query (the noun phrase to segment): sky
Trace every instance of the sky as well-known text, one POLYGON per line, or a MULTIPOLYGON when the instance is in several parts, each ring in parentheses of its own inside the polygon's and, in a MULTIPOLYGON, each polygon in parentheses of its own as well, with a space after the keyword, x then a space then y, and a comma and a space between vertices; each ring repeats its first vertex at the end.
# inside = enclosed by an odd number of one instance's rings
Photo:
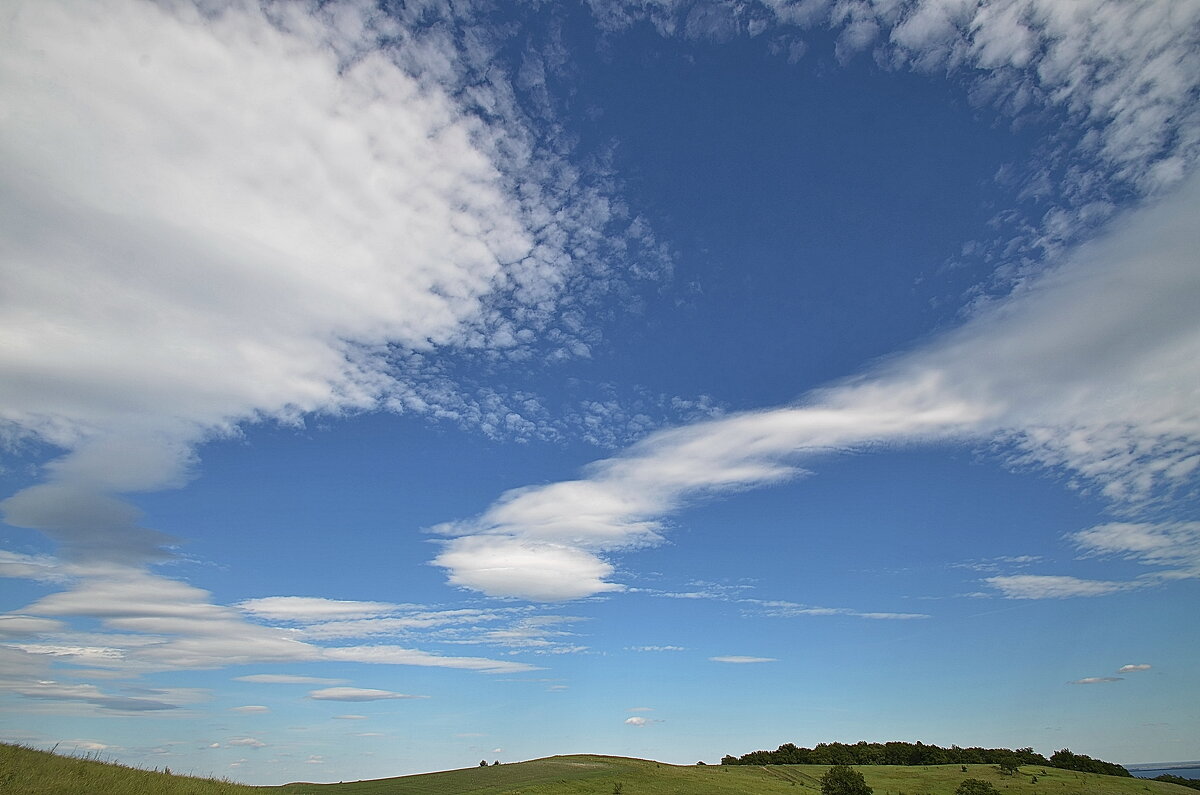
POLYGON ((1070 750, 1122 763, 1200 760, 1200 259, 1200 3, 1195 0, 598 0, 571 2, 196 0, 10 0, 0 21, 0 740, 256 784, 374 778, 571 753, 607 753, 689 764, 791 743, 890 741, 1070 750))

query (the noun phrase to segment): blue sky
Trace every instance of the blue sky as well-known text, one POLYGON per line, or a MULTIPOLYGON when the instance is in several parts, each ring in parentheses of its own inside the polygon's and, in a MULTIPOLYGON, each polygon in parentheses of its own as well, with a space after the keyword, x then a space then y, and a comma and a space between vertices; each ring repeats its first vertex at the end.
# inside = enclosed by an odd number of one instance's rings
POLYGON ((1077 751, 1124 763, 1200 758, 1195 613, 1200 603, 1200 262, 1199 3, 1171 0, 1059 2, 594 0, 584 4, 178 2, 11 3, 1 30, 0 290, 0 739, 258 783, 379 777, 573 752, 611 753, 687 763, 793 742, 895 740, 1077 751))

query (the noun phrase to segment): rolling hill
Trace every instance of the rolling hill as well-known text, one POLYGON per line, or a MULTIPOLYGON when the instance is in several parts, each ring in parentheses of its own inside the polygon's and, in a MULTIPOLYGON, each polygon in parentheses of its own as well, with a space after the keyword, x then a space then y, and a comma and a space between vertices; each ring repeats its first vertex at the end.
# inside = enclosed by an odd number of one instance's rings
MULTIPOLYGON (((92 759, 65 757, 17 746, 0 745, 0 792, 27 795, 92 795, 103 792, 147 795, 240 795, 244 793, 275 793, 282 795, 609 795, 749 795, 819 793, 819 780, 828 767, 817 765, 727 766, 711 765, 676 766, 649 760, 593 755, 556 756, 524 762, 367 781, 332 784, 293 783, 277 787, 251 787, 220 780, 187 777, 131 768, 92 759)), ((962 779, 970 777, 991 781, 1006 795, 1194 795, 1194 790, 1168 783, 1027 766, 1016 776, 1002 776, 993 765, 969 765, 965 774, 958 765, 935 766, 859 766, 876 795, 952 795, 962 779)))

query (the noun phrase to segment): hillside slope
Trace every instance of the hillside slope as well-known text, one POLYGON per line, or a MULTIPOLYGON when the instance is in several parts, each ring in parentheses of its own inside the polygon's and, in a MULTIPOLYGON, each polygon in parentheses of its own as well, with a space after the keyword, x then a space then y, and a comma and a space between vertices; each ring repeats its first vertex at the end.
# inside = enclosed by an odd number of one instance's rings
POLYGON ((190 777, 137 769, 89 758, 76 758, 14 745, 0 744, 0 793, 26 795, 97 795, 101 793, 148 795, 242 795, 246 793, 261 793, 263 788, 250 787, 225 781, 190 777))

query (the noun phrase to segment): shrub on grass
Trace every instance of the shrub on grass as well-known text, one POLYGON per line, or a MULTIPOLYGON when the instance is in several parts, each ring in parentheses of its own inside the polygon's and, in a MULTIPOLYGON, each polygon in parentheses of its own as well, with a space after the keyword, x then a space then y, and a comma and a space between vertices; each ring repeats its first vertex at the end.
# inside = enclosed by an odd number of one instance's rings
POLYGON ((853 768, 845 765, 833 765, 821 779, 821 795, 873 795, 873 789, 866 784, 865 779, 861 773, 853 768))

